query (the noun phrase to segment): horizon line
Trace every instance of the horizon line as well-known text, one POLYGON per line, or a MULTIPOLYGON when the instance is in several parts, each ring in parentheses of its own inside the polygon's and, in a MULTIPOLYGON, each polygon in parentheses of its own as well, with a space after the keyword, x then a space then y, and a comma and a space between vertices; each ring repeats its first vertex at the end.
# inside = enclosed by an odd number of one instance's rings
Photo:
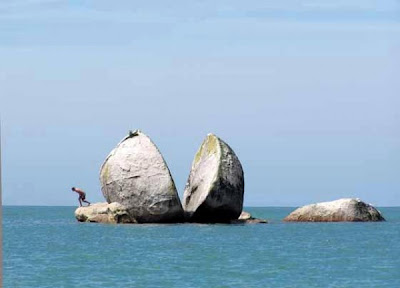
MULTIPOLYGON (((3 204, 0 206, 5 207, 77 207, 77 208, 81 206, 71 205, 26 205, 24 204, 20 205, 10 204, 3 204)), ((302 205, 300 206, 242 206, 245 208, 291 208, 302 207, 306 205, 302 205)), ((394 206, 381 206, 377 205, 374 207, 383 208, 400 208, 400 205, 394 206)), ((86 207, 88 206, 84 206, 82 207, 86 207)), ((97 203, 92 203, 95 204, 97 203)))

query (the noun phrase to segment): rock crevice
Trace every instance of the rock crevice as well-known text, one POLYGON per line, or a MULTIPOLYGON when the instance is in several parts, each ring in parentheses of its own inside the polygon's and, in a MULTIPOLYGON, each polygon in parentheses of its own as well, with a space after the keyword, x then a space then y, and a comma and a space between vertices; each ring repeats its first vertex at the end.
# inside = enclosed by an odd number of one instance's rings
POLYGON ((210 223, 233 223, 237 224, 250 223, 267 223, 262 219, 256 219, 245 213, 241 214, 243 207, 244 185, 244 174, 240 161, 230 146, 215 135, 209 133, 195 155, 184 193, 184 210, 181 204, 175 185, 168 167, 159 150, 149 137, 137 129, 128 133, 107 156, 100 169, 100 180, 102 193, 108 203, 98 203, 76 209, 75 217, 82 222, 117 223, 176 223, 185 221, 189 222, 210 223))

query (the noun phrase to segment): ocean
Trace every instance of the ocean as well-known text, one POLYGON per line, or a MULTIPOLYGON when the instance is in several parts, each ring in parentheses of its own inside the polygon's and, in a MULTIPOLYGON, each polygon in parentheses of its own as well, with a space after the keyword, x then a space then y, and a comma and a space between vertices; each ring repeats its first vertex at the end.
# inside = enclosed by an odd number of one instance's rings
POLYGON ((4 206, 3 211, 3 287, 209 287, 388 287, 393 288, 400 287, 400 207, 379 209, 388 221, 379 223, 282 223, 282 219, 295 208, 245 208, 256 217, 268 219, 270 224, 225 225, 187 224, 111 225, 77 222, 74 217, 75 207, 42 207, 4 206))

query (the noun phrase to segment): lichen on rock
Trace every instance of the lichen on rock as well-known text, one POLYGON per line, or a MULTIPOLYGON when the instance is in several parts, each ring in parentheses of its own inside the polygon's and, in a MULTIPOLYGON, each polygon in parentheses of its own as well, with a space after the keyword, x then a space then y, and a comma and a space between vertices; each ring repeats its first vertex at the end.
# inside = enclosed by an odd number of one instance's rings
POLYGON ((213 134, 208 134, 197 152, 193 161, 189 177, 185 188, 183 205, 185 212, 186 220, 192 222, 228 222, 232 220, 238 219, 243 207, 244 183, 244 173, 240 162, 233 150, 223 141, 213 134))

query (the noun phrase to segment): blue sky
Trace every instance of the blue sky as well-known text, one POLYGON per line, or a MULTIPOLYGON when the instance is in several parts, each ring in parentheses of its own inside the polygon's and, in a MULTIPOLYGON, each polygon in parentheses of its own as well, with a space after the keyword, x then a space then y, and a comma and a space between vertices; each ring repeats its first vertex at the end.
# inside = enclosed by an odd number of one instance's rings
POLYGON ((345 197, 357 197, 380 206, 400 205, 400 104, 398 76, 400 72, 400 1, 207 1, 39 1, 0 1, 0 109, 2 121, 3 203, 7 205, 77 205, 77 198, 69 188, 76 185, 87 191, 89 201, 103 201, 98 178, 100 165, 110 151, 129 130, 139 128, 150 136, 162 152, 173 175, 178 191, 182 194, 194 155, 207 133, 213 132, 231 145, 242 162, 245 173, 245 206, 293 206, 345 197))

